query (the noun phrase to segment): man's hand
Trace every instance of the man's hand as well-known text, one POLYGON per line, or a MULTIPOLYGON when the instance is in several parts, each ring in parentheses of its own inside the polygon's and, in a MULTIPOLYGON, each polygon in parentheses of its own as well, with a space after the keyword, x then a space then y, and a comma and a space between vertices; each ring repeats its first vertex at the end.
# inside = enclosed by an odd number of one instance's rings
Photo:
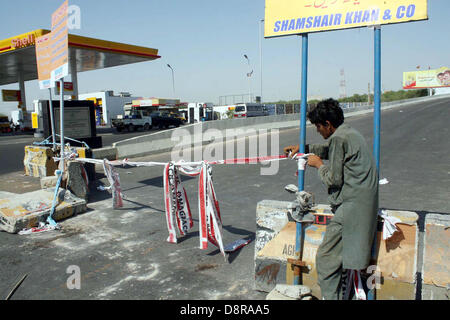
MULTIPOLYGON (((291 158, 297 153, 299 152, 299 145, 289 145, 291 146, 287 146, 283 149, 285 154, 285 155, 289 156, 289 153, 291 158)), ((306 145, 305 146, 305 153, 309 153, 309 144, 308 144, 306 145)))
POLYGON ((307 164, 312 167, 314 167, 318 169, 323 165, 323 160, 322 162, 321 158, 316 155, 311 155, 307 157, 309 158, 308 159, 307 164))
POLYGON ((299 145, 290 145, 285 147, 284 150, 285 155, 289 156, 289 154, 291 158, 297 153, 299 152, 299 145))

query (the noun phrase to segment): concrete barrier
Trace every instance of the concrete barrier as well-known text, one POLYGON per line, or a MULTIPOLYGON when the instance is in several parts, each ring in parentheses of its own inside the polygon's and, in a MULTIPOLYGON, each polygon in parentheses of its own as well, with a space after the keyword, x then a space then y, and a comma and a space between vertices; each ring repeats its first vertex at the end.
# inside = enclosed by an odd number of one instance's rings
MULTIPOLYGON (((40 222, 45 222, 51 211, 54 195, 54 188, 50 188, 22 194, 16 194, 4 192, 0 192, 0 230, 15 234, 25 228, 37 227, 40 222)), ((66 190, 63 200, 56 205, 55 210, 52 217, 56 222, 72 216, 86 211, 86 201, 75 196, 66 190)), ((61 188, 60 192, 64 191, 61 188)))
POLYGON ((423 277, 422 300, 449 300, 448 291, 450 288, 450 255, 449 251, 450 235, 450 216, 447 214, 430 214, 425 217, 424 240, 424 249, 422 275, 423 277))
MULTIPOLYGON (((448 299, 447 292, 450 281, 450 255, 447 250, 450 242, 450 219, 449 215, 428 214, 425 219, 425 227, 422 232, 419 223, 419 214, 409 211, 385 210, 386 214, 401 219, 397 226, 398 230, 387 240, 382 240, 382 219, 379 217, 376 252, 376 260, 372 271, 378 270, 379 274, 370 273, 365 277, 373 275, 371 281, 379 277, 379 287, 376 291, 376 300, 383 300, 448 299)), ((288 258, 295 258, 296 230, 296 223, 289 220, 289 202, 281 201, 264 200, 258 203, 256 211, 256 221, 257 225, 255 249, 255 290, 269 292, 274 289, 277 284, 293 284, 293 268, 288 262, 288 258)), ((308 269, 302 269, 302 284, 311 288, 313 296, 320 298, 321 294, 317 282, 317 273, 315 265, 315 257, 326 230, 326 225, 313 224, 305 228, 305 235, 302 260, 308 265, 308 269)), ((319 204, 317 212, 327 210, 328 206, 319 204)))
MULTIPOLYGON (((94 153, 94 157, 98 159, 103 158, 114 160, 114 154, 117 159, 128 157, 136 157, 165 152, 172 150, 177 146, 182 147, 193 146, 212 142, 202 134, 211 129, 218 130, 224 138, 226 135, 226 130, 239 129, 245 130, 252 129, 257 131, 262 130, 280 129, 295 128, 299 126, 300 117, 299 113, 247 118, 208 121, 189 125, 141 136, 135 137, 114 143, 112 148, 95 149, 94 153), (189 141, 185 143, 180 143, 175 137, 185 136, 187 135, 194 136, 199 141, 189 141)), ((423 97, 399 101, 382 103, 381 109, 388 109, 396 107, 404 107, 409 105, 413 105, 427 101, 439 101, 443 99, 448 99, 450 95, 440 95, 438 96, 423 97)), ((373 112, 373 106, 366 106, 359 108, 348 108, 344 109, 345 117, 350 117, 356 115, 373 112)), ((308 120, 307 125, 311 125, 308 120)))
MULTIPOLYGON (((290 220, 289 213, 291 202, 267 200, 263 200, 257 204, 256 222, 257 224, 256 232, 255 255, 255 289, 259 291, 268 292, 272 291, 277 284, 293 284, 293 269, 291 264, 286 261, 290 258, 295 260, 296 236, 296 225, 295 221, 290 220)), ((305 227, 305 234, 302 261, 306 262, 308 268, 302 268, 302 284, 310 288, 314 297, 320 297, 320 289, 317 284, 317 272, 315 266, 315 257, 319 246, 322 240, 327 226, 318 224, 312 224, 305 227)), ((326 205, 318 205, 316 212, 322 213, 331 209, 326 205)))
POLYGON ((54 175, 55 170, 57 169, 57 165, 53 159, 55 155, 52 148, 43 146, 25 146, 24 151, 24 158, 23 162, 24 166, 25 174, 29 176, 38 177, 45 177, 54 175))
POLYGON ((113 147, 106 147, 102 148, 92 149, 92 158, 97 159, 117 160, 117 148, 113 147))
POLYGON ((291 114, 289 115, 283 115, 260 117, 221 120, 202 122, 147 135, 135 137, 114 143, 113 146, 117 151, 117 158, 132 157, 136 157, 173 150, 174 147, 179 146, 181 147, 194 146, 199 143, 204 144, 213 141, 203 134, 208 130, 213 129, 218 130, 225 138, 227 130, 237 129, 244 130, 265 130, 294 127, 299 126, 299 114, 291 114), (176 137, 185 137, 192 136, 192 140, 185 143, 178 141, 176 137), (194 141, 194 137, 199 140, 194 141))

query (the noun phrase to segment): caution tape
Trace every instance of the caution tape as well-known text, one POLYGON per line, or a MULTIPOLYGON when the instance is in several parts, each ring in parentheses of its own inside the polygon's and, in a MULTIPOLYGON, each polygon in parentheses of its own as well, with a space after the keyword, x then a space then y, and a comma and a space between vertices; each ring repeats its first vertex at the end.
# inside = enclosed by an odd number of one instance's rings
POLYGON ((346 280, 344 284, 345 290, 344 288, 343 300, 349 300, 350 298, 351 289, 353 288, 354 295, 357 300, 367 300, 366 294, 364 290, 364 288, 362 284, 361 274, 360 270, 356 270, 350 269, 346 271, 346 280))
POLYGON ((189 230, 193 227, 193 222, 189 204, 186 192, 181 183, 181 179, 175 166, 170 161, 164 168, 164 173, 163 177, 164 181, 164 196, 166 219, 169 232, 168 242, 173 243, 177 243, 177 235, 182 236, 186 235, 189 230))
POLYGON ((250 240, 244 240, 230 249, 230 245, 223 247, 222 220, 219 203, 214 189, 212 173, 212 165, 227 164, 253 164, 292 159, 302 163, 298 165, 298 170, 304 170, 305 160, 310 154, 296 154, 292 157, 281 155, 230 159, 211 161, 186 162, 182 160, 177 162, 134 162, 127 159, 113 161, 87 158, 76 158, 75 161, 98 164, 102 164, 110 186, 103 189, 111 190, 114 210, 123 206, 123 196, 118 173, 114 170, 115 166, 164 166, 163 175, 165 214, 169 234, 167 241, 171 243, 177 243, 179 237, 185 236, 194 225, 187 195, 180 178, 180 173, 192 177, 199 176, 198 193, 199 221, 200 249, 208 249, 208 242, 219 248, 220 252, 225 256, 225 252, 230 252, 250 242, 250 240))

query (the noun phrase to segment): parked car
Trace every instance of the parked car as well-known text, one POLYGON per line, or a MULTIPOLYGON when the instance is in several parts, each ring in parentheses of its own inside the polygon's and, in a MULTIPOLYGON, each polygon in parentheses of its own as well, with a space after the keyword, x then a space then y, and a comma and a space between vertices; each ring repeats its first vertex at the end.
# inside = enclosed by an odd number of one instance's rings
POLYGON ((152 119, 153 126, 158 127, 161 129, 163 128, 167 128, 171 126, 179 127, 183 122, 180 118, 169 116, 171 115, 167 112, 157 111, 150 113, 150 116, 152 119))
POLYGON ((153 125, 151 117, 147 115, 145 111, 138 108, 135 108, 127 104, 124 108, 124 115, 118 115, 116 119, 112 119, 111 125, 119 132, 121 132, 126 129, 130 132, 135 131, 139 128, 141 128, 146 131, 150 130, 153 125))

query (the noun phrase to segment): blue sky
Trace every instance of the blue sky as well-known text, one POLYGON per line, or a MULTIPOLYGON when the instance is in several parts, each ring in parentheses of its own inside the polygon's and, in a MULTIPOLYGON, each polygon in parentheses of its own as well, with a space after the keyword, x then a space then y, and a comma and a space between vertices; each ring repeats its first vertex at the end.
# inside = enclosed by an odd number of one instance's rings
MULTIPOLYGON (((261 93, 259 34, 264 13, 265 0, 230 0, 226 1, 210 0, 132 0, 128 1, 110 0, 72 0, 68 2, 81 8, 81 29, 69 31, 79 35, 155 48, 159 50, 160 59, 153 61, 81 73, 78 76, 80 94, 102 90, 126 91, 135 96, 173 98, 172 75, 167 63, 174 68, 176 98, 186 102, 203 101, 219 103, 219 96, 249 93, 249 84, 246 74, 249 70, 244 54, 248 55, 253 71, 250 84, 250 90, 255 96, 261 93)), ((347 95, 367 93, 369 81, 373 87, 373 30, 366 28, 309 34, 308 96, 321 97, 338 97, 340 92, 340 70, 344 69, 347 95)), ((401 90, 402 72, 415 70, 419 64, 422 69, 450 66, 450 44, 448 40, 450 0, 428 0, 428 20, 416 22, 382 26, 382 90, 401 90)), ((264 101, 300 99, 301 51, 301 37, 289 36, 278 38, 262 39, 262 95, 264 101)), ((0 40, 39 28, 50 28, 50 18, 53 11, 61 4, 61 0, 16 0, 3 2, 0 14, 0 40)), ((27 81, 26 85, 28 110, 33 99, 48 97, 48 90, 39 90, 37 81, 27 81)), ((15 104, 0 102, 1 111, 5 110, 15 104)), ((17 83, 0 89, 18 89, 17 83)))

